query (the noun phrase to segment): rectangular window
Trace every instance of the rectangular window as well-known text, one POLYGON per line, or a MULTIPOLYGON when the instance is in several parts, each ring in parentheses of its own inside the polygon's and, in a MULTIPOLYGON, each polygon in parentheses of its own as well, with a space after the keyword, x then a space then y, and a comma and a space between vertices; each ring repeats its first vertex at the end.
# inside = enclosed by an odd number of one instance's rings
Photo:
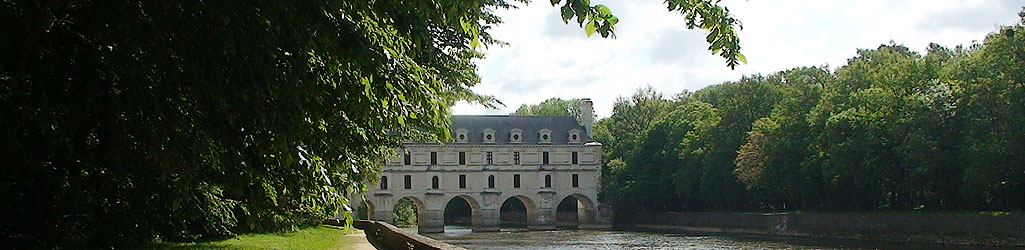
POLYGON ((459 152, 459 164, 461 165, 465 165, 466 163, 466 156, 465 152, 459 152))
POLYGON ((543 152, 543 160, 542 164, 547 165, 549 164, 549 152, 543 152))
POLYGON ((459 187, 465 189, 466 187, 466 175, 459 175, 459 187))
POLYGON ((430 161, 431 165, 437 165, 437 152, 431 152, 431 157, 430 161))
POLYGON ((516 188, 520 188, 520 176, 519 174, 515 174, 513 177, 513 187, 516 188))
POLYGON ((579 185, 578 174, 572 174, 572 187, 579 187, 579 185))
POLYGON ((577 163, 578 165, 578 153, 576 152, 572 152, 571 157, 572 164, 576 165, 577 163))
POLYGON ((513 160, 515 165, 519 165, 520 163, 520 152, 514 152, 513 156, 513 160))
POLYGON ((411 165, 411 154, 407 151, 405 152, 404 153, 404 165, 411 165))
POLYGON ((407 189, 411 189, 412 185, 411 180, 411 175, 405 175, 404 178, 404 188, 407 189))
POLYGON ((487 164, 492 165, 493 163, 493 152, 487 152, 486 155, 486 160, 487 164))

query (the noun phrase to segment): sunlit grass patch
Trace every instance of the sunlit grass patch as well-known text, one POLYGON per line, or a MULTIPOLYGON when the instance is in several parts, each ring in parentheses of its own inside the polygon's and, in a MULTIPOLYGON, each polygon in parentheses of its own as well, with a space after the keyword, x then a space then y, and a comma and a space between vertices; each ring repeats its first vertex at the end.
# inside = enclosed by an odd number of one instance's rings
POLYGON ((346 246, 353 244, 354 237, 344 237, 346 231, 340 227, 325 225, 320 226, 311 227, 292 232, 280 233, 254 234, 243 235, 233 238, 215 241, 192 243, 179 243, 163 242, 155 243, 147 247, 149 249, 346 249, 346 246))

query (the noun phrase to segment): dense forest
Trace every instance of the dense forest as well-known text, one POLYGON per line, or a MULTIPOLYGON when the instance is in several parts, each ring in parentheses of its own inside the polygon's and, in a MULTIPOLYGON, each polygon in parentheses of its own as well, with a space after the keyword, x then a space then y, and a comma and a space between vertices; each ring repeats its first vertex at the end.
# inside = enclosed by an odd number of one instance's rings
POLYGON ((844 65, 832 70, 829 66, 801 67, 766 75, 757 75, 667 97, 649 87, 616 101, 612 115, 595 123, 596 139, 605 144, 601 198, 622 212, 647 211, 779 211, 968 210, 1025 210, 1025 28, 1025 12, 1020 13, 1024 23, 994 31, 982 43, 948 48, 931 43, 923 54, 892 43, 873 49, 862 49, 844 65))

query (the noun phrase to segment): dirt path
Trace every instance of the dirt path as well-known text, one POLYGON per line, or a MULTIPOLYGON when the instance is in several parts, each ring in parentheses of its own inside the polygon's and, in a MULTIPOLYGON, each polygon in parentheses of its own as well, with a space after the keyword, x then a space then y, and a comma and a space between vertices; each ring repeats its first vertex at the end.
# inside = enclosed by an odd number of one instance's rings
POLYGON ((357 250, 374 250, 376 249, 373 245, 369 243, 363 230, 353 229, 355 232, 351 234, 344 235, 345 239, 349 243, 342 247, 342 249, 357 250))

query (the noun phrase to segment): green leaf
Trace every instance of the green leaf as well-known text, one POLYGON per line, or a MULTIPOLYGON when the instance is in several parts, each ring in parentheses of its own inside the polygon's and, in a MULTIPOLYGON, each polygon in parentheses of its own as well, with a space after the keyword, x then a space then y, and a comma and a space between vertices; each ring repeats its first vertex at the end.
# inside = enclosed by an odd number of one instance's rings
POLYGON ((588 37, 589 37, 595 33, 596 29, 595 25, 595 21, 593 19, 589 21, 585 27, 585 32, 588 37))
POLYGON ((568 25, 568 20, 572 18, 574 14, 573 10, 572 9, 568 3, 562 7, 561 8, 561 15, 564 23, 568 25))
POLYGON ((471 45, 470 43, 471 48, 479 48, 481 45, 480 41, 478 36, 474 36, 472 40, 471 41, 471 45))
POLYGON ((367 97, 372 96, 371 93, 371 86, 370 81, 366 78, 362 78, 361 80, 364 86, 364 92, 367 97))
POLYGON ((745 56, 743 54, 737 53, 737 57, 742 63, 747 64, 747 60, 745 56))
POLYGON ((472 23, 465 19, 460 18, 460 27, 461 27, 463 32, 468 34, 471 33, 472 27, 472 23))
POLYGON ((598 12, 601 16, 611 15, 612 14, 610 9, 607 6, 600 4, 594 7, 598 12))

